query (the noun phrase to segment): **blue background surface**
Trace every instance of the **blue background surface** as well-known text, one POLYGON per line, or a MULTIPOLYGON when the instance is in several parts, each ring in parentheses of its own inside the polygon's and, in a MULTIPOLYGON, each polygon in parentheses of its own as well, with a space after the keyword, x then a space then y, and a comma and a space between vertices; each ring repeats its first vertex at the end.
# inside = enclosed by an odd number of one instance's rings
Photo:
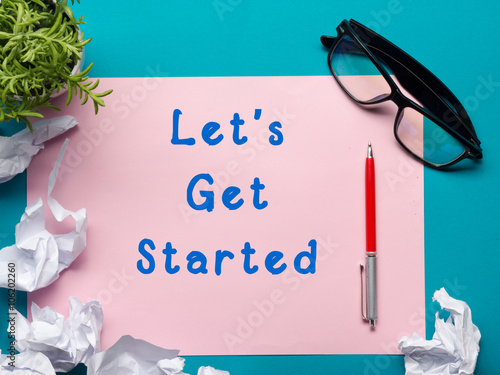
MULTIPOLYGON (((425 242, 427 339, 432 337, 434 317, 438 307, 430 300, 435 290, 444 286, 452 297, 466 301, 472 309, 472 319, 482 332, 481 349, 475 374, 481 375, 498 372, 497 352, 500 335, 497 323, 500 304, 497 294, 499 269, 498 260, 500 230, 499 211, 500 161, 498 142, 500 138, 499 110, 500 98, 500 29, 498 25, 499 3, 491 1, 472 2, 463 0, 447 1, 378 0, 360 1, 310 1, 306 2, 246 0, 186 1, 175 0, 123 1, 84 1, 74 6, 74 12, 88 23, 81 29, 94 40, 86 48, 86 63, 94 62, 92 76, 109 77, 173 76, 254 76, 329 75, 325 52, 318 38, 323 34, 336 35, 335 29, 342 19, 353 18, 377 31, 417 59, 447 84, 468 110, 484 148, 484 159, 481 163, 465 162, 463 170, 446 172, 425 169, 425 242)), ((403 356, 332 355, 319 356, 187 357, 185 372, 195 374, 201 364, 230 371, 232 375, 293 373, 308 374, 404 374, 403 356)), ((14 243, 14 228, 26 206, 25 189, 25 175, 0 186, 0 248, 14 243)), ((12 131, 7 124, 0 124, 0 134, 4 135, 12 131)), ((85 373, 85 368, 80 366, 74 373, 85 373)))

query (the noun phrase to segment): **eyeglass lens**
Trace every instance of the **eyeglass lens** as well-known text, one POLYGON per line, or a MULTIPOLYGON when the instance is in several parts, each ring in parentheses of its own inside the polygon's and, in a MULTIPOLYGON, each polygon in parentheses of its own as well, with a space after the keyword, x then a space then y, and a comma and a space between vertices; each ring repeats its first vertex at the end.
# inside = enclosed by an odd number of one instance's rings
POLYGON ((343 36, 332 52, 331 63, 334 72, 341 85, 357 100, 366 104, 383 99, 391 94, 391 88, 385 79, 374 64, 358 46, 352 38, 348 36, 343 36))
MULTIPOLYGON (((382 100, 391 94, 391 87, 377 68, 365 53, 350 36, 344 35, 334 48, 331 55, 331 66, 338 81, 351 96, 363 104, 370 104, 382 100)), ((416 156, 437 166, 447 164, 461 157, 466 150, 463 145, 431 119, 412 108, 405 106, 396 122, 396 134, 401 143, 416 156)), ((387 70, 390 75, 392 73, 383 63, 379 61, 387 70)), ((418 103, 412 98, 414 102, 418 103)))
POLYGON ((416 156, 437 166, 444 165, 454 161, 462 156, 466 150, 462 144, 429 118, 424 116, 413 108, 405 107, 401 112, 396 124, 396 134, 400 141, 416 156))

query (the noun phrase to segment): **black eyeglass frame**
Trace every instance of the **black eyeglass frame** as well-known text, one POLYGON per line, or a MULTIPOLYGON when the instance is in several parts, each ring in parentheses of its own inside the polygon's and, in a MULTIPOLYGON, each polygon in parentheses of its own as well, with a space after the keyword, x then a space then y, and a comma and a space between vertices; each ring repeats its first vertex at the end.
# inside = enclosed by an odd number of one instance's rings
POLYGON ((394 134, 400 145, 412 155, 426 165, 438 169, 450 166, 466 158, 475 159, 482 159, 482 150, 478 139, 471 121, 465 109, 452 92, 432 73, 412 57, 384 38, 358 22, 343 20, 337 28, 337 37, 322 36, 321 41, 324 46, 330 49, 328 56, 328 64, 331 72, 339 84, 350 97, 357 102, 364 105, 376 104, 387 101, 392 101, 399 107, 394 124, 394 134), (401 140, 397 134, 398 124, 403 111, 406 107, 410 108, 429 118, 462 144, 466 150, 459 156, 446 164, 434 164, 413 153, 401 140), (344 86, 335 72, 331 63, 333 53, 342 39, 346 35, 350 37, 372 62, 390 86, 391 93, 384 97, 371 101, 362 101, 353 96, 344 86), (411 99, 404 95, 383 64, 391 69, 401 86, 423 105, 418 105, 411 99), (436 113, 440 114, 442 118, 437 117, 436 113))

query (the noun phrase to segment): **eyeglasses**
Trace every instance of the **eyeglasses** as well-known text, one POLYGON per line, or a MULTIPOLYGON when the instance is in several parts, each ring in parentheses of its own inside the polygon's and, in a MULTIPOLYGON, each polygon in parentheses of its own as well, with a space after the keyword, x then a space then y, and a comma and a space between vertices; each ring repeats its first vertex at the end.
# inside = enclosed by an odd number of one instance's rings
POLYGON ((399 107, 394 124, 394 135, 403 148, 425 164, 434 168, 447 167, 465 158, 482 159, 480 143, 467 112, 452 92, 434 75, 417 61, 387 40, 368 28, 353 20, 344 20, 337 28, 337 37, 321 36, 321 43, 329 49, 328 60, 329 67, 336 80, 349 96, 358 103, 365 105, 377 104, 386 101, 392 101, 399 107))

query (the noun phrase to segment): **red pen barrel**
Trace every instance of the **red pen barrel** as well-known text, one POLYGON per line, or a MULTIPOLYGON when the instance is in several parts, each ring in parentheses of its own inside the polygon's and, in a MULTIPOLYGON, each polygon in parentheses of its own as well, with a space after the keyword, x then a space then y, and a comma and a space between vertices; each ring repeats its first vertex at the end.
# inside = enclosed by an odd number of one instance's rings
POLYGON ((372 253, 376 252, 376 235, 375 204, 375 174, 374 159, 375 158, 371 157, 366 158, 365 173, 365 195, 366 217, 366 252, 368 253, 372 252, 372 253))

